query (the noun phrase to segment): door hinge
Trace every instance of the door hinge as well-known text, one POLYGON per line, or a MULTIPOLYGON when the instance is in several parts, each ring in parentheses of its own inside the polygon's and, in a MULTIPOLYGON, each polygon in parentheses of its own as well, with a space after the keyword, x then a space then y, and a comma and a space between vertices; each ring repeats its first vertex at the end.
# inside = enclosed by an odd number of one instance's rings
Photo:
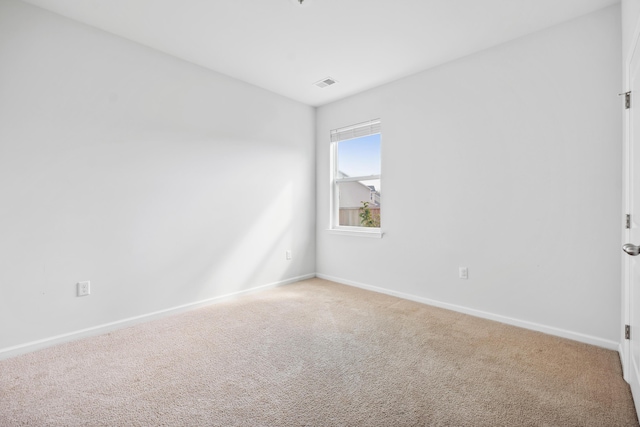
POLYGON ((631 93, 629 90, 628 92, 620 93, 619 96, 620 96, 624 95, 625 99, 625 109, 630 109, 631 105, 631 93))
POLYGON ((626 229, 630 229, 631 227, 631 218, 630 214, 626 214, 626 222, 625 227, 626 229))
POLYGON ((629 340, 630 338, 630 325, 625 325, 625 339, 629 340))

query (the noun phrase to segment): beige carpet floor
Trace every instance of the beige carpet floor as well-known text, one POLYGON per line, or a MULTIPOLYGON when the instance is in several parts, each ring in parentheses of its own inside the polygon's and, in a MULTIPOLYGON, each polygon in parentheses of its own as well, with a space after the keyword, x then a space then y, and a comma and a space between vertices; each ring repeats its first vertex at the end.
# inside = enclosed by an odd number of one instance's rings
POLYGON ((322 280, 312 279, 90 338, 67 343, 0 362, 0 426, 438 426, 638 426, 628 385, 622 379, 619 358, 616 352, 322 280))

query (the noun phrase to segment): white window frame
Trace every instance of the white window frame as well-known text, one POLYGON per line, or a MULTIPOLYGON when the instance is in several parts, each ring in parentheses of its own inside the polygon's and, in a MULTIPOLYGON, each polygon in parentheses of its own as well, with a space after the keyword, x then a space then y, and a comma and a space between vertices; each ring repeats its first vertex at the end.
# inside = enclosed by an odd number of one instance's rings
MULTIPOLYGON (((383 235, 382 227, 344 226, 339 224, 339 183, 378 179, 382 183, 382 174, 373 175, 338 178, 338 151, 337 146, 339 142, 371 135, 381 134, 381 119, 376 119, 333 130, 329 133, 331 142, 330 149, 330 226, 328 231, 333 234, 357 236, 364 237, 381 238, 383 235)), ((382 208, 381 210, 381 225, 382 223, 382 208)), ((382 201, 382 195, 380 197, 382 201)))

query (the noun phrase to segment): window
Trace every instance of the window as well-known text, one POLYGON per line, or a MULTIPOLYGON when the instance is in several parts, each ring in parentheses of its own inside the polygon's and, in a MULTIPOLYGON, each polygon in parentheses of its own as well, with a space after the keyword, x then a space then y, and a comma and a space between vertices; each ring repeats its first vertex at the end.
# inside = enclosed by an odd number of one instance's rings
POLYGON ((363 232, 380 236, 381 218, 381 120, 373 120, 368 122, 358 124, 330 131, 332 156, 331 179, 331 229, 349 232, 363 232))

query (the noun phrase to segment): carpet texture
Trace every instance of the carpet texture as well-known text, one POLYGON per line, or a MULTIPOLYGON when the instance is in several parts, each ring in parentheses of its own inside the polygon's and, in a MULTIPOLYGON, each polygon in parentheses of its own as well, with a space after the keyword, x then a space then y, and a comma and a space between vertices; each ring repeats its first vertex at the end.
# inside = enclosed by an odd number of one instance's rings
POLYGON ((619 358, 616 352, 318 279, 311 279, 91 338, 67 343, 0 362, 0 426, 438 426, 638 426, 629 387, 622 379, 619 358))

